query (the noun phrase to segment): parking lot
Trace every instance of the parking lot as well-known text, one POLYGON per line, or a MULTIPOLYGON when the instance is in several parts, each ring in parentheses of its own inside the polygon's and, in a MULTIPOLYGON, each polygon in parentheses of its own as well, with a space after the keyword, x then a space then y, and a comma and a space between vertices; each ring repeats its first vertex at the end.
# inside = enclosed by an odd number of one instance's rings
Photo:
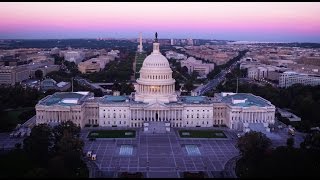
POLYGON ((137 129, 137 134, 136 138, 128 139, 113 139, 89 141, 86 137, 90 130, 83 130, 81 135, 85 142, 84 152, 93 151, 93 153, 97 154, 97 159, 95 162, 100 169, 107 174, 114 172, 143 172, 146 177, 181 177, 181 173, 185 171, 205 171, 210 176, 214 170, 214 172, 223 171, 226 162, 233 157, 238 155, 238 151, 235 146, 236 136, 234 132, 228 130, 224 131, 227 136, 227 139, 199 139, 179 138, 178 132, 175 130, 165 134, 149 134, 142 132, 142 129, 137 129), (132 155, 119 155, 121 145, 131 145, 133 148, 132 155), (200 152, 200 155, 188 155, 185 145, 195 145, 200 152))

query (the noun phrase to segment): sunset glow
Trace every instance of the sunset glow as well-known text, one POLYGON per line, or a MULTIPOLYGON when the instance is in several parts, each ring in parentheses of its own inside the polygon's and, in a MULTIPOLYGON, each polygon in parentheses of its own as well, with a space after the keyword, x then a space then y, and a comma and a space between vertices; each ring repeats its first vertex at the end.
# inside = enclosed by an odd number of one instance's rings
POLYGON ((74 2, 62 3, 49 2, 37 3, 30 2, 26 3, 17 2, 13 3, 0 3, 0 38, 83 38, 114 37, 135 38, 139 32, 143 33, 145 37, 151 37, 155 31, 159 32, 160 38, 200 38, 242 40, 273 41, 305 41, 320 42, 320 3, 316 2, 304 3, 255 3, 251 2, 233 3, 198 3, 194 2, 190 3, 180 3, 176 2, 172 3, 127 3, 123 2, 117 3, 108 3, 104 2, 88 3, 74 2))

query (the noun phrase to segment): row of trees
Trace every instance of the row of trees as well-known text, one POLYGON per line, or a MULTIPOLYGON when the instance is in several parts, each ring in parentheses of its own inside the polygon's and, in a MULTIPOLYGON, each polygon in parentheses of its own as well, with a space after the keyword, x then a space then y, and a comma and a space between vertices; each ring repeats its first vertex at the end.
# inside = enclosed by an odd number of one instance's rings
POLYGON ((112 87, 112 91, 118 91, 121 93, 119 94, 123 94, 130 95, 133 91, 134 93, 134 87, 132 83, 128 84, 124 82, 120 83, 121 84, 117 83, 114 83, 112 87))
POLYGON ((85 164, 82 160, 83 141, 79 139, 80 128, 70 121, 66 121, 53 128, 45 124, 38 125, 33 128, 29 137, 24 140, 22 150, 18 144, 17 149, 16 149, 0 157, 1 161, 0 166, 2 170, 1 176, 4 177, 88 177, 88 170, 85 164), (14 161, 18 155, 20 161, 14 161))

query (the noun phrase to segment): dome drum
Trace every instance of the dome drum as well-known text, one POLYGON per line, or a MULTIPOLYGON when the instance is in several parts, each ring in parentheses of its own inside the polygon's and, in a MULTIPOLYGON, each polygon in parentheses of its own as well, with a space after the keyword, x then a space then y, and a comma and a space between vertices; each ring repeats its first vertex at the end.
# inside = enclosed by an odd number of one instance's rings
POLYGON ((141 68, 140 72, 140 76, 137 80, 137 84, 135 86, 136 93, 135 94, 135 101, 145 102, 147 103, 156 101, 165 102, 173 102, 177 101, 177 96, 175 92, 175 81, 172 77, 172 71, 170 67, 169 63, 165 56, 160 53, 159 47, 159 43, 155 42, 153 45, 153 51, 150 55, 146 57, 141 68))

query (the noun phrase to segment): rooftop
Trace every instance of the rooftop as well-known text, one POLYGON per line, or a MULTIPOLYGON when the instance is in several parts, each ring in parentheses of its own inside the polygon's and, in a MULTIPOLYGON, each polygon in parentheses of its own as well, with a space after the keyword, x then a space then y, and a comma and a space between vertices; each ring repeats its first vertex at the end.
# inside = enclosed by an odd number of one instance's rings
POLYGON ((270 102, 260 97, 256 96, 252 94, 246 93, 238 93, 236 94, 230 94, 223 97, 222 98, 222 102, 228 103, 229 104, 233 106, 248 107, 254 106, 263 107, 270 106, 270 102))
POLYGON ((127 102, 129 101, 129 97, 125 96, 115 96, 107 95, 103 97, 102 96, 101 101, 102 103, 106 103, 119 102, 127 102))
POLYGON ((89 92, 59 92, 47 97, 39 102, 40 105, 52 106, 53 105, 62 105, 67 106, 78 105, 82 103, 82 100, 84 97, 89 95, 89 92))
POLYGON ((204 96, 181 96, 181 102, 186 103, 198 104, 201 103, 209 103, 209 101, 208 97, 204 96))

